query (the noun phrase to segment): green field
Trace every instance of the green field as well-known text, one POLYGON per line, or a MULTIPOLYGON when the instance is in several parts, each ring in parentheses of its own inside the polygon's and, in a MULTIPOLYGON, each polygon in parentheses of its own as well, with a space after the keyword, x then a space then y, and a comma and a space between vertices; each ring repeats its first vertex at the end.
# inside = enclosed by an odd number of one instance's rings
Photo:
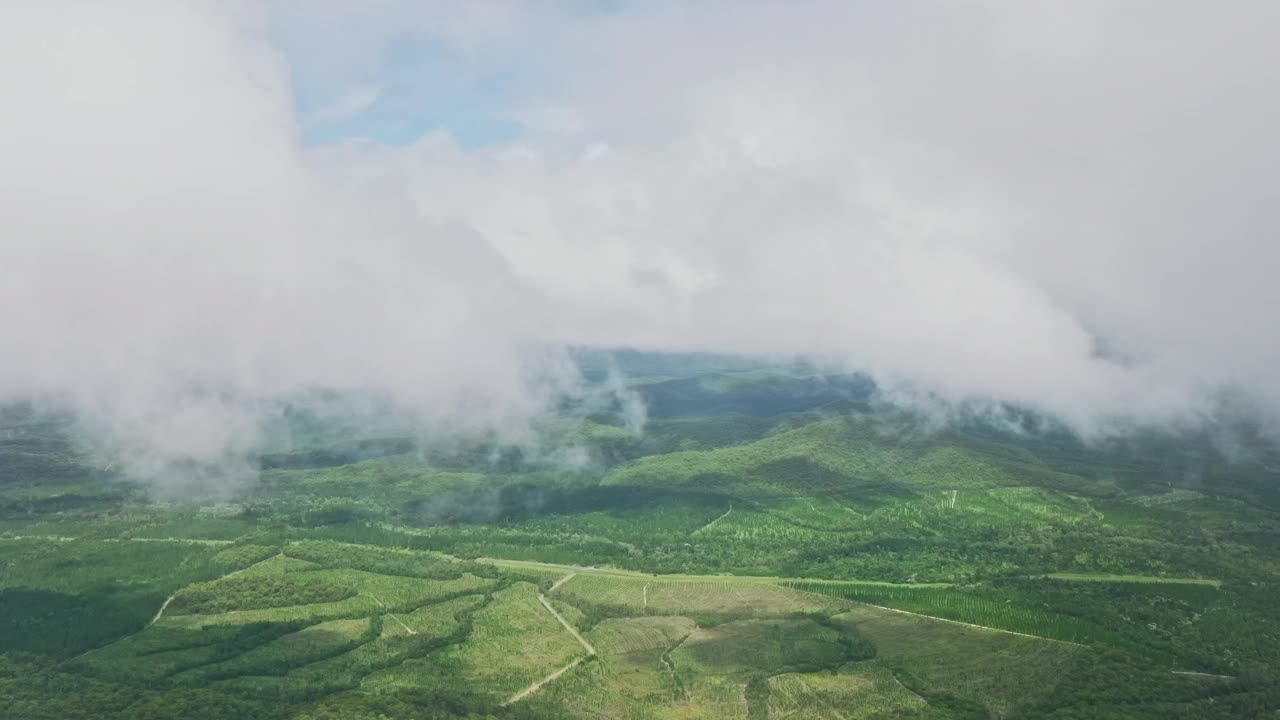
POLYGON ((1280 477, 1220 456, 1208 438, 1148 435, 1086 443, 1046 424, 1013 431, 977 420, 940 425, 907 410, 871 405, 863 378, 807 374, 765 365, 627 355, 650 415, 643 432, 627 428, 615 407, 574 407, 517 440, 483 434, 440 442, 386 417, 318 417, 298 409, 271 432, 290 441, 258 452, 259 476, 232 495, 163 503, 100 457, 69 420, 8 408, 0 421, 0 716, 27 718, 260 718, 264 720, 495 718, 1010 719, 1146 718, 1161 720, 1272 717, 1280 708, 1280 477))
POLYGON ((1085 651, 1074 646, 946 623, 869 607, 859 607, 833 618, 837 626, 854 629, 874 644, 878 652, 876 662, 892 670, 903 684, 928 698, 930 693, 980 699, 983 705, 1001 716, 1018 706, 1032 704, 1073 668, 1085 651))

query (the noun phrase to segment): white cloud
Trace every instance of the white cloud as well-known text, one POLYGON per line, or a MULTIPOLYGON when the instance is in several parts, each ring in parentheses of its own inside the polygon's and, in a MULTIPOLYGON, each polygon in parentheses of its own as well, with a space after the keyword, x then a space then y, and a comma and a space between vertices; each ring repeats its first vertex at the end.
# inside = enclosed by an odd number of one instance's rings
POLYGON ((331 103, 319 109, 307 116, 305 122, 310 125, 331 123, 351 118, 367 111, 375 105, 381 92, 377 86, 362 86, 349 89, 331 103))
POLYGON ((529 140, 519 163, 481 154, 406 161, 424 204, 451 207, 487 236, 533 284, 573 300, 574 331, 599 340, 746 350, 841 353, 884 374, 905 374, 957 397, 990 395, 1060 412, 1082 423, 1115 414, 1163 419, 1192 412, 1223 385, 1242 385, 1274 408, 1280 394, 1280 331, 1270 315, 1280 301, 1272 270, 1278 263, 1280 136, 1280 60, 1267 30, 1280 11, 1266 2, 1237 3, 1229 14, 1200 3, 1099 2, 1062 5, 926 1, 874 8, 849 3, 761 3, 653 6, 590 21, 569 21, 550 44, 565 75, 557 102, 573 109, 583 143, 607 141, 610 153, 579 162, 552 142, 529 140), (664 262, 717 280, 694 291, 646 280, 664 262), (446 177, 468 179, 442 195, 446 177))
POLYGON ((0 217, 4 217, 0 267, 0 397, 47 396, 70 402, 140 465, 157 472, 179 457, 218 458, 250 447, 270 397, 319 385, 388 391, 430 423, 516 426, 543 407, 534 375, 562 376, 562 364, 536 331, 549 311, 537 292, 523 285, 485 239, 463 225, 434 222, 418 215, 403 186, 384 178, 332 171, 299 149, 284 61, 254 31, 255 16, 159 1, 131 13, 94 4, 10 6, 0 32, 6 100, 21 111, 0 116, 0 217))
POLYGON ((880 5, 844 3, 659 3, 599 16, 491 2, 482 13, 391 2, 372 16, 325 4, 254 6, 190 3, 22 3, 6 6, 0 28, 0 80, 11 112, 0 115, 0 337, 0 395, 63 393, 134 447, 165 455, 213 455, 251 443, 259 410, 246 400, 316 384, 384 389, 432 417, 515 423, 540 409, 530 376, 564 369, 551 349, 565 341, 838 356, 890 378, 910 378, 953 398, 992 397, 1052 410, 1084 425, 1118 413, 1159 420, 1188 414, 1218 386, 1241 385, 1274 410, 1280 396, 1277 258, 1280 60, 1268 34, 1279 11, 1271 2, 1236 2, 1229 13, 1198 2, 1085 2, 1065 4, 939 1, 880 5), (367 88, 335 106, 353 112, 378 99, 368 67, 398 28, 445 36, 486 69, 534 56, 555 78, 508 116, 529 118, 537 131, 506 144, 467 152, 439 133, 400 149, 364 144, 300 150, 290 78, 330 71, 339 86, 367 88), (358 39, 333 51, 362 69, 347 74, 322 52, 327 34, 345 27, 358 39))

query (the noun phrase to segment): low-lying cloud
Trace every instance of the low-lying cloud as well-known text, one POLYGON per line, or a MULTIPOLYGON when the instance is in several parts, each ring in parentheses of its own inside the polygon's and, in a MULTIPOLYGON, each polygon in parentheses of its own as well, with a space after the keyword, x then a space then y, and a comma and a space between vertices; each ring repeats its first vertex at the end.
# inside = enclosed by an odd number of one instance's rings
POLYGON ((880 6, 844 2, 642 3, 594 13, 567 5, 373 4, 366 11, 322 3, 15 3, 0 11, 0 84, 9 112, 0 115, 0 398, 39 396, 67 402, 139 457, 216 457, 252 446, 273 398, 322 386, 384 393, 441 427, 520 427, 576 381, 563 346, 589 344, 822 356, 958 401, 988 398, 1049 411, 1086 430, 1117 419, 1156 422, 1202 417, 1228 389, 1274 418, 1280 406, 1280 287, 1272 278, 1280 262, 1280 57, 1269 34, 1280 14, 1274 3, 1106 2, 1039 4, 936 0, 880 6), (463 60, 489 70, 536 59, 538 71, 503 109, 523 129, 511 139, 467 150, 444 130, 399 147, 365 140, 306 147, 293 97, 297 80, 320 71, 346 82, 344 116, 383 98, 361 63, 404 35, 451 43, 463 60), (316 59, 324 48, 350 61, 341 69, 316 59))

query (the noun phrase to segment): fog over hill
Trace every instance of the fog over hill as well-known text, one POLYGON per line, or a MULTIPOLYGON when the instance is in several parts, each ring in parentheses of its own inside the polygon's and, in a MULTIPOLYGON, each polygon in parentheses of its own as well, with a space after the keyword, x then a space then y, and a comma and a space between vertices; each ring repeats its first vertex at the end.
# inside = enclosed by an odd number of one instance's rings
POLYGON ((866 371, 897 401, 949 405, 1009 404, 1049 414, 1088 437, 1142 424, 1250 426, 1275 439, 1280 415, 1280 288, 1273 276, 1280 263, 1280 55, 1273 38, 1280 7, 1272 2, 933 2, 477 3, 10 2, 0 13, 0 157, 0 401, 34 398, 71 409, 141 467, 163 468, 175 458, 222 458, 256 446, 281 397, 321 387, 386 396, 428 428, 521 430, 564 398, 628 397, 621 380, 588 388, 567 348, 583 345, 811 358, 827 372, 866 371))

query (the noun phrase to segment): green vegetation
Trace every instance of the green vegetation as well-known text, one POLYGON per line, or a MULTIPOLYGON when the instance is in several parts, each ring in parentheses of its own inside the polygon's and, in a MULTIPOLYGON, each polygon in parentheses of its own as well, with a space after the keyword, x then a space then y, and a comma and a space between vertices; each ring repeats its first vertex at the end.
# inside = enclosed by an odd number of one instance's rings
POLYGON ((784 673, 768 678, 769 695, 768 717, 785 717, 801 715, 821 720, 867 720, 886 717, 920 717, 931 708, 925 699, 909 690, 896 679, 891 671, 876 665, 850 665, 834 673, 784 673))
POLYGON ((1200 578, 1175 578, 1129 575, 1093 575, 1077 573, 1050 573, 1045 577, 1056 580, 1091 582, 1122 583, 1144 583, 1206 585, 1218 588, 1222 585, 1220 580, 1200 578))
POLYGON ((33 652, 55 657, 68 657, 142 628, 167 596, 187 584, 220 574, 209 558, 216 552, 206 545, 176 542, 146 543, 78 541, 16 540, 0 540, 0 633, 6 650, 33 652))
MULTIPOLYGON (((562 412, 516 443, 489 434, 440 442, 391 417, 320 417, 301 406, 288 411, 259 458, 260 478, 233 497, 160 505, 79 439, 71 420, 17 408, 0 414, 0 715, 36 718, 583 718, 1055 718, 1245 718, 1280 712, 1280 514, 1280 459, 1266 446, 1250 449, 1266 462, 1231 462, 1207 437, 1148 433, 1087 444, 1028 414, 940 425, 875 402, 870 381, 723 357, 618 355, 650 413, 643 433, 626 427, 618 407, 565 400, 562 412)), ((603 377, 614 361, 584 353, 587 375, 603 377)))
POLYGON ((229 578, 207 583, 201 583, 185 588, 175 595, 167 610, 170 615, 196 614, 213 614, 236 610, 250 610, 339 601, 357 595, 353 588, 329 583, 311 574, 298 574, 282 575, 257 575, 229 578))
POLYGON ((369 631, 377 627, 366 618, 321 622, 283 636, 225 661, 200 666, 171 676, 175 681, 185 685, 202 686, 211 681, 236 677, 280 674, 292 666, 299 666, 335 655, 353 648, 362 640, 370 640, 378 633, 369 631))
MULTIPOLYGON (((494 594, 491 603, 474 613, 471 634, 464 642, 435 653, 430 659, 436 674, 453 678, 453 682, 461 682, 476 692, 491 692, 497 700, 504 700, 583 654, 583 648, 537 600, 538 589, 531 584, 520 582, 494 594)), ((412 682, 418 668, 401 666, 380 676, 374 676, 365 684, 375 686, 389 683, 412 682)))
POLYGON ((717 578, 675 579, 587 574, 579 574, 562 584, 555 592, 583 608, 615 609, 620 612, 731 616, 735 615, 774 616, 820 610, 834 605, 821 597, 807 596, 770 583, 736 578, 717 578))
POLYGON ((998 596, 945 588, 892 588, 870 584, 803 583, 787 583, 787 587, 805 592, 822 594, 872 605, 885 606, 935 617, 1075 643, 1104 643, 1111 640, 1103 630, 1073 616, 1053 614, 1038 608, 1019 605, 998 596))
POLYGON ((930 701, 932 695, 940 702, 947 696, 970 702, 977 700, 993 711, 1003 714, 1018 704, 1032 700, 1049 689, 1074 667, 1083 649, 1061 643, 1047 642, 1011 634, 938 622, 905 614, 865 607, 858 607, 833 619, 838 626, 853 628, 876 647, 878 663, 891 669, 905 686, 930 701))

